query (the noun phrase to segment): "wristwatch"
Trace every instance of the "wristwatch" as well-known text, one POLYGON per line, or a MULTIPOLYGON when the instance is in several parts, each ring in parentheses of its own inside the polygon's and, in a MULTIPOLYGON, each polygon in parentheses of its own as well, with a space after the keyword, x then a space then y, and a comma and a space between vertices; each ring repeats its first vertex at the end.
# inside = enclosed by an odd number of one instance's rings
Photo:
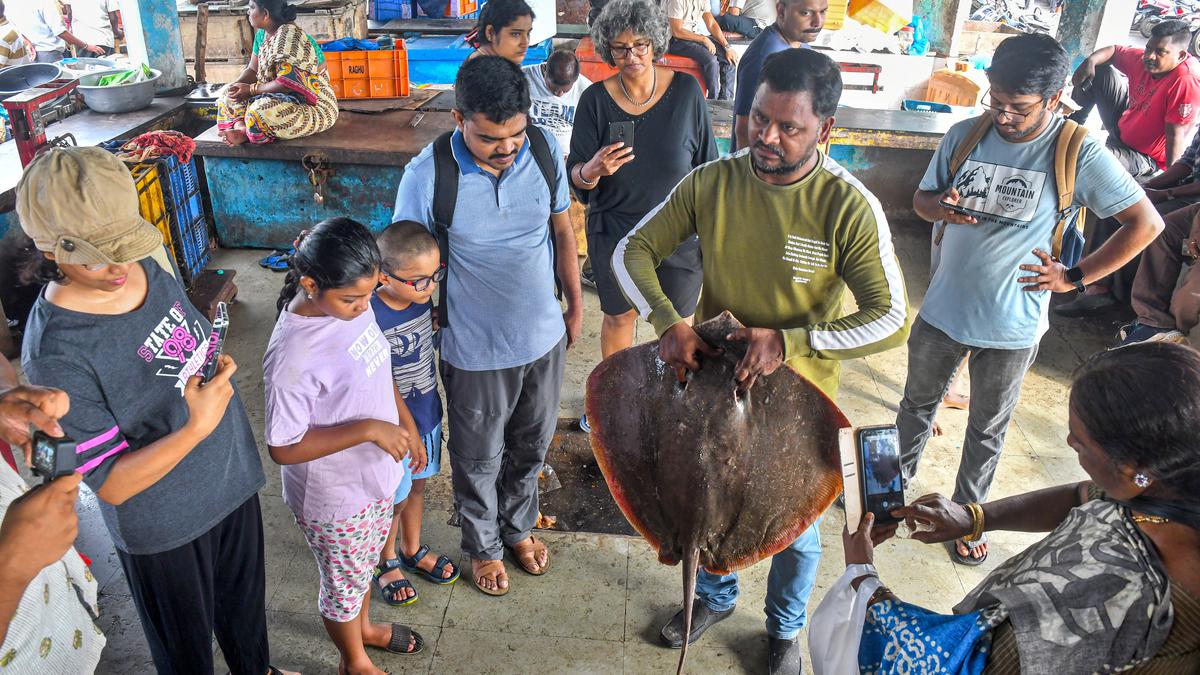
POLYGON ((1068 269, 1065 274, 1066 279, 1073 284, 1075 288, 1078 292, 1083 293, 1086 287, 1083 282, 1084 274, 1082 270, 1077 266, 1068 269))

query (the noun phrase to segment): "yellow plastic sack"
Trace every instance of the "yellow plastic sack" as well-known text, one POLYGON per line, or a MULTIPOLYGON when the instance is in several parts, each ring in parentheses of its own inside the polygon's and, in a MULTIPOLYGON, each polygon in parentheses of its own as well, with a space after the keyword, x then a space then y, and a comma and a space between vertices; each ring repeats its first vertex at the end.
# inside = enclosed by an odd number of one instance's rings
POLYGON ((848 16, 864 25, 877 29, 889 35, 894 33, 911 22, 912 12, 912 0, 850 0, 848 16))

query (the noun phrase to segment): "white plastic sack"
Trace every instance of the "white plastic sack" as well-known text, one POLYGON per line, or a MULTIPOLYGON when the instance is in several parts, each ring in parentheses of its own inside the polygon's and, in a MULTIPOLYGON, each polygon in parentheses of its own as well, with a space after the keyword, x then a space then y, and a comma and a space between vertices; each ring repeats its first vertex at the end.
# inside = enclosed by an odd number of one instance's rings
POLYGON ((845 572, 831 588, 810 618, 808 629, 810 660, 815 675, 859 675, 858 654, 860 641, 870 598, 881 585, 873 565, 849 565, 845 572), (871 575, 861 583, 856 591, 851 585, 852 580, 865 575, 871 575))

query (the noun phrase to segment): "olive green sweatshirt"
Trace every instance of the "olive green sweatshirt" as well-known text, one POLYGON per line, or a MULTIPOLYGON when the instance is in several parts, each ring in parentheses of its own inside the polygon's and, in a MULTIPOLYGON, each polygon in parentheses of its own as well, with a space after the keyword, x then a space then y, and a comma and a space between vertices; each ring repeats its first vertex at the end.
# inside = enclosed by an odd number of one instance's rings
POLYGON ((744 326, 781 329, 786 363, 832 397, 836 396, 840 370, 838 360, 856 358, 896 347, 906 339, 909 323, 905 286, 881 204, 863 185, 836 162, 821 154, 817 168, 799 182, 785 186, 770 185, 755 176, 747 150, 697 167, 618 244, 611 263, 625 296, 660 335, 681 319, 658 283, 655 269, 681 242, 698 233, 703 257, 704 284, 696 318, 698 323, 728 309, 744 326), (849 286, 858 310, 843 316, 843 292, 849 286))

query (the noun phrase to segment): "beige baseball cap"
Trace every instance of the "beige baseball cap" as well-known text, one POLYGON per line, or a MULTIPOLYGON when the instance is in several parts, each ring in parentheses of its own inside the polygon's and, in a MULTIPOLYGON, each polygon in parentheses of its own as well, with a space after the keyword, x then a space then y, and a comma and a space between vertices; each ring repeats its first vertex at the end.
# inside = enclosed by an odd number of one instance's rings
POLYGON ((85 265, 96 264, 127 264, 146 258, 164 245, 161 233, 141 217, 137 190, 128 168, 110 152, 96 147, 53 148, 36 157, 26 169, 17 187, 16 209, 22 228, 40 251, 53 253, 57 263, 85 265))

